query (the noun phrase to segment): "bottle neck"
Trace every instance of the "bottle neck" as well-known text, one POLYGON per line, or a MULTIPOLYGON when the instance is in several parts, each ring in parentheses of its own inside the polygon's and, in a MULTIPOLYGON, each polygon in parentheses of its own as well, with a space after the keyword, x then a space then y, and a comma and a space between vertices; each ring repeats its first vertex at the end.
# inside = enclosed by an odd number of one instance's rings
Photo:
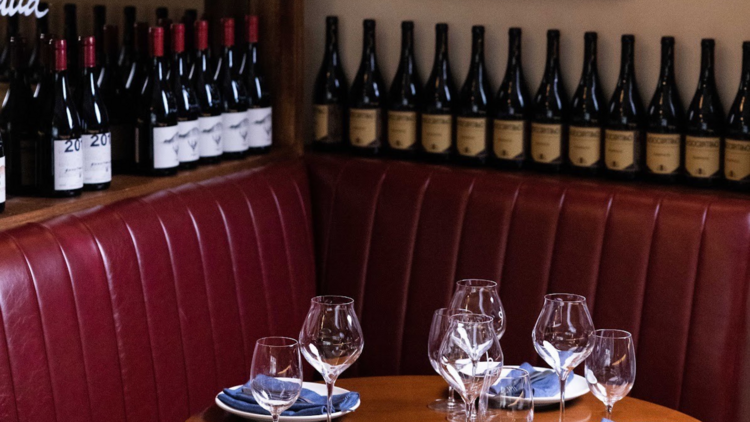
POLYGON ((435 53, 434 68, 439 70, 440 74, 447 78, 449 66, 448 37, 447 31, 438 31, 436 35, 436 48, 435 53))
POLYGON ((714 69, 714 50, 713 46, 702 46, 701 71, 701 84, 705 85, 708 84, 715 84, 714 69))
POLYGON ((674 83, 675 79, 674 62, 674 46, 671 44, 662 44, 661 61, 660 80, 663 84, 670 83, 674 83))
POLYGON ((370 70, 374 70, 376 66, 376 52, 375 33, 373 29, 365 30, 363 40, 363 52, 361 64, 364 67, 370 70))
POLYGON ((623 42, 622 47, 621 57, 620 78, 620 83, 624 83, 630 80, 634 77, 634 44, 631 42, 623 42))
POLYGON ((584 59, 583 70, 584 78, 589 79, 593 77, 597 74, 597 63, 598 59, 597 42, 595 39, 587 39, 585 45, 584 59))
POLYGON ((174 76, 178 78, 187 77, 188 73, 187 65, 186 60, 186 54, 183 50, 183 52, 177 52, 173 53, 172 61, 173 63, 172 68, 172 72, 174 76))
POLYGON ((338 27, 338 25, 328 24, 326 34, 326 42, 325 61, 330 64, 335 66, 339 64, 338 27))
POLYGON ((232 73, 235 66, 234 61, 234 51, 233 47, 229 46, 224 46, 222 61, 222 72, 226 75, 230 77, 232 76, 232 73))
POLYGON ((413 67, 414 61, 414 38, 412 29, 404 29, 402 33, 401 54, 401 65, 405 66, 405 70, 411 71, 413 67))
POLYGON ((166 77, 166 73, 165 68, 164 61, 163 57, 159 56, 155 56, 151 58, 151 72, 154 82, 160 82, 165 81, 166 77))
POLYGON ((470 71, 474 73, 478 72, 482 72, 484 68, 484 34, 474 34, 472 44, 472 51, 471 55, 472 59, 470 67, 470 71))
POLYGON ((547 55, 545 71, 545 77, 556 77, 559 72, 560 65, 559 58, 559 38, 555 37, 549 37, 547 45, 547 55))
POLYGON ((69 90, 68 77, 68 70, 55 70, 53 74, 55 86, 55 92, 60 93, 63 99, 68 98, 70 94, 69 90))
POLYGON ((517 72, 521 67, 521 61, 522 57, 521 48, 521 39, 520 35, 514 34, 510 36, 509 43, 509 47, 507 68, 506 72, 511 74, 517 72))
POLYGON ((750 90, 750 44, 746 44, 748 45, 743 45, 743 59, 742 68, 741 85, 741 89, 746 90, 750 90))

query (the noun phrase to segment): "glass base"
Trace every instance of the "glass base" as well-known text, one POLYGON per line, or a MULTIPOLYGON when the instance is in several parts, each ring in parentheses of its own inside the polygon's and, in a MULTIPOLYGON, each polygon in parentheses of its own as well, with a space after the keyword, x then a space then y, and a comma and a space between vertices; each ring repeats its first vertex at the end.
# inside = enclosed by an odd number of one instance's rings
MULTIPOLYGON (((446 421, 451 422, 466 422, 466 415, 463 411, 459 413, 451 413, 447 415, 446 420, 446 421)), ((474 414, 470 420, 470 422, 476 422, 479 418, 475 415, 474 414)))
POLYGON ((453 414, 459 412, 462 416, 464 413, 464 405, 462 401, 455 401, 451 403, 448 399, 437 399, 429 404, 427 407, 432 410, 437 412, 453 414))

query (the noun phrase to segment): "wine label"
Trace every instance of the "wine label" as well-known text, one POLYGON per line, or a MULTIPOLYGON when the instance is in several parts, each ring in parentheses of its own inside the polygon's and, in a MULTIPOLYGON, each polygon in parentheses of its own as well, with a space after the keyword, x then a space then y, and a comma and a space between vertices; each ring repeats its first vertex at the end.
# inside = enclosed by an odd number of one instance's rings
POLYGON ((111 139, 111 132, 99 134, 84 134, 81 139, 83 147, 84 167, 83 166, 84 184, 95 184, 111 182, 112 178, 112 162, 111 139))
POLYGON ((264 108, 251 108, 247 111, 249 122, 248 146, 254 148, 270 147, 272 143, 272 107, 266 107, 264 108))
POLYGON ((685 166, 686 170, 690 176, 700 178, 708 178, 713 176, 719 171, 720 165, 720 152, 721 142, 719 137, 700 137, 686 136, 685 159, 685 166))
POLYGON ((629 167, 634 166, 635 162, 637 144, 636 139, 636 132, 630 131, 605 130, 605 159, 606 167, 611 170, 625 170, 629 167))
POLYGON ((380 146, 381 118, 381 113, 379 109, 350 109, 350 141, 353 146, 363 148, 375 148, 380 146))
POLYGON ((178 153, 179 149, 178 132, 178 125, 164 127, 157 127, 153 128, 153 161, 154 169, 165 169, 177 167, 179 164, 178 153))
POLYGON ((314 105, 313 109, 314 121, 314 141, 326 143, 331 142, 329 138, 329 105, 314 105))
POLYGON ((37 148, 38 144, 37 140, 32 137, 21 140, 21 185, 25 188, 35 187, 37 184, 37 148))
POLYGON ((589 167, 595 164, 600 160, 601 154, 601 128, 595 127, 586 127, 570 126, 569 131, 569 149, 568 154, 571 164, 578 167, 589 167))
POLYGON ((7 190, 6 181, 6 171, 5 156, 0 157, 0 203, 6 202, 6 188, 7 190))
POLYGON ((559 159, 562 153, 562 125, 556 124, 548 124, 532 123, 531 132, 531 154, 534 161, 542 163, 550 163, 559 159))
POLYGON ((226 113, 222 114, 222 126, 223 130, 222 134, 223 152, 244 152, 247 148, 247 143, 249 120, 247 112, 236 112, 232 113, 226 113))
POLYGON ((59 191, 81 189, 83 186, 83 167, 84 161, 81 138, 76 139, 60 140, 54 140, 54 189, 59 191))
POLYGON ((750 141, 744 140, 738 140, 726 139, 725 144, 725 168, 724 172, 727 179, 737 181, 742 180, 750 175, 750 141))
POLYGON ((487 118, 479 118, 457 117, 457 148, 460 155, 473 157, 486 155, 487 129, 487 118))
POLYGON ((314 105, 314 142, 333 144, 342 142, 343 115, 341 106, 336 104, 314 105))
POLYGON ((679 168, 681 151, 680 150, 681 138, 679 134, 669 134, 647 133, 646 150, 646 163, 648 168, 652 173, 659 174, 671 174, 679 168))
POLYGON ((388 143, 392 148, 402 150, 410 149, 415 145, 417 137, 417 112, 388 111, 388 143))
POLYGON ((424 114, 422 117, 422 145, 427 152, 434 153, 442 153, 447 152, 451 145, 453 120, 451 115, 430 115, 424 114))
POLYGON ((198 123, 200 131, 199 138, 199 153, 200 157, 215 157, 221 155, 223 152, 223 144, 222 140, 223 128, 223 117, 221 116, 208 116, 199 118, 198 123))
POLYGON ((178 152, 178 159, 180 163, 189 162, 194 162, 198 160, 200 156, 199 148, 199 142, 200 130, 198 120, 194 120, 190 121, 184 121, 178 122, 178 143, 179 147, 178 152))
POLYGON ((496 157, 507 160, 521 159, 524 155, 525 121, 498 120, 494 120, 493 149, 496 157))

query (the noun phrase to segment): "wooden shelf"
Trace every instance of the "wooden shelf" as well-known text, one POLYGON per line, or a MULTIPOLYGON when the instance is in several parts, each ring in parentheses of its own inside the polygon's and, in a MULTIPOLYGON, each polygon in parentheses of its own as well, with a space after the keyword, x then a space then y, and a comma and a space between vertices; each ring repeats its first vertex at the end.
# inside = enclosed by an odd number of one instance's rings
POLYGON ((131 175, 116 175, 109 190, 98 192, 84 192, 80 197, 59 199, 32 197, 12 197, 7 200, 5 213, 0 214, 0 230, 5 230, 28 223, 43 221, 54 217, 108 204, 125 199, 146 195, 163 190, 174 188, 183 184, 192 183, 230 174, 274 162, 293 158, 298 156, 295 146, 288 145, 274 149, 271 153, 266 155, 249 157, 242 160, 226 161, 219 164, 208 166, 203 166, 193 170, 179 172, 176 176, 168 177, 151 177, 131 175))

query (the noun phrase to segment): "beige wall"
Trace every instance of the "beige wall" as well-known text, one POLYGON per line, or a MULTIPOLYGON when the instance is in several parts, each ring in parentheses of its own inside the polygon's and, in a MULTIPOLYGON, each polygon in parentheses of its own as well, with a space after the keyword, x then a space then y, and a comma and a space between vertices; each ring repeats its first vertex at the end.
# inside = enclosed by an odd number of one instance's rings
POLYGON ((708 1, 704 0, 307 0, 306 5, 306 61, 308 68, 306 90, 309 97, 312 83, 321 63, 324 38, 324 16, 331 14, 339 16, 341 28, 341 49, 347 75, 350 81, 355 75, 361 53, 361 21, 365 18, 377 18, 379 65, 388 83, 397 68, 400 38, 400 20, 414 20, 416 24, 417 57, 423 79, 429 74, 434 48, 434 23, 449 22, 452 68, 459 87, 466 76, 470 51, 470 26, 476 24, 487 26, 487 59, 494 90, 504 75, 507 52, 507 30, 511 25, 523 28, 523 52, 524 68, 530 90, 535 93, 543 73, 546 29, 559 28, 562 32, 562 66, 566 86, 571 97, 580 76, 583 57, 583 32, 590 30, 599 32, 600 71, 606 94, 610 95, 615 84, 619 67, 620 35, 626 33, 636 34, 636 52, 637 76, 644 103, 650 102, 659 72, 660 36, 671 35, 676 37, 677 78, 684 103, 688 103, 694 93, 700 65, 700 38, 713 36, 717 41, 717 81, 725 108, 730 106, 738 85, 741 62, 741 45, 743 40, 750 40, 750 3, 745 0, 708 1))

